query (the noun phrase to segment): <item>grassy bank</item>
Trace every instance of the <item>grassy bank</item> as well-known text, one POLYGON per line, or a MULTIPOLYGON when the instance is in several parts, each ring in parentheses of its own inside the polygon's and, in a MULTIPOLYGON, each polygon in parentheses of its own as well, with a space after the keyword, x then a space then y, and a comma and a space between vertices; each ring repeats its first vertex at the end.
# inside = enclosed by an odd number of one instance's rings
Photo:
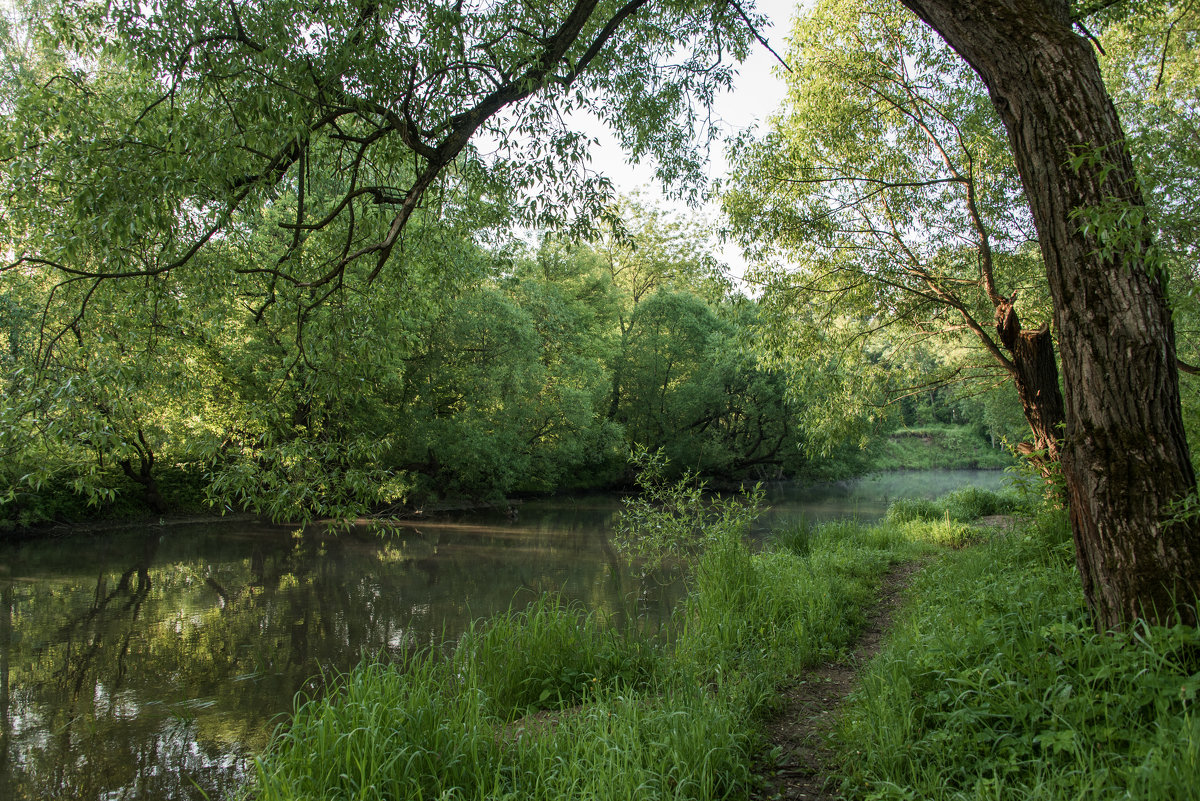
POLYGON ((770 710, 777 685, 817 661, 833 657, 853 641, 889 565, 936 548, 925 540, 944 521, 861 526, 841 524, 782 532, 775 545, 755 553, 734 536, 711 543, 695 568, 692 591, 665 636, 612 628, 600 617, 544 599, 527 610, 478 623, 445 655, 414 655, 398 664, 365 663, 341 679, 326 697, 302 705, 260 762, 251 797, 259 799, 602 799, 710 799, 745 796, 754 784, 753 766, 759 753, 758 722, 770 710))
POLYGON ((871 471, 881 471, 915 469, 1000 469, 1014 465, 1014 459, 1007 450, 997 447, 974 426, 945 424, 899 429, 882 438, 871 446, 867 464, 871 471))
POLYGON ((846 770, 842 789, 849 798, 892 799, 1114 799, 1200 799, 1200 718, 1195 701, 1200 685, 1200 636, 1193 627, 1140 629, 1126 636, 1097 636, 1087 619, 1065 516, 1051 514, 1024 529, 945 556, 920 574, 910 592, 906 614, 893 632, 887 648, 870 667, 843 720, 838 742, 846 770))
POLYGON ((303 704, 260 761, 250 797, 257 799, 710 799, 747 797, 756 786, 754 771, 766 752, 759 726, 775 705, 777 688, 817 662, 836 657, 856 638, 889 565, 927 553, 940 555, 920 575, 905 618, 885 652, 870 668, 837 736, 845 773, 834 778, 849 798, 939 799, 1198 798, 1200 754, 1192 705, 1200 680, 1200 640, 1193 629, 1143 631, 1126 638, 1097 637, 1088 630, 1063 522, 1051 515, 1027 531, 985 534, 968 519, 1012 508, 992 494, 964 489, 937 503, 897 503, 886 521, 870 527, 845 522, 778 532, 770 546, 755 553, 733 537, 713 541, 696 565, 691 592, 672 624, 671 637, 613 628, 602 618, 545 598, 529 609, 476 624, 454 647, 439 655, 416 654, 395 665, 369 662, 337 680, 326 697, 303 704))

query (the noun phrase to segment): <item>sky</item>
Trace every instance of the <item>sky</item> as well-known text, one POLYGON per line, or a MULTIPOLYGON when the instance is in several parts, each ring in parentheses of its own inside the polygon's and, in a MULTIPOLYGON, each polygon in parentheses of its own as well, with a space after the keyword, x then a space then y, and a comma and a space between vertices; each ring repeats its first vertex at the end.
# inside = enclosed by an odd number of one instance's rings
MULTIPOLYGON (((780 105, 785 95, 784 80, 774 71, 779 63, 773 54, 756 42, 749 58, 740 66, 732 90, 719 96, 715 105, 715 117, 720 120, 725 135, 731 135, 762 124, 780 105)), ((592 168, 608 176, 621 195, 639 191, 650 200, 663 200, 650 164, 632 165, 627 163, 625 154, 605 127, 598 123, 587 132, 601 142, 592 152, 592 168)), ((787 37, 797 0, 758 0, 756 9, 770 19, 773 26, 759 31, 777 53, 785 55, 787 37)), ((711 179, 723 177, 728 169, 721 142, 715 143, 708 171, 711 179)), ((746 266, 738 247, 729 244, 722 248, 721 255, 736 275, 741 275, 746 266)), ((715 220, 719 214, 719 208, 712 205, 698 211, 715 220)))

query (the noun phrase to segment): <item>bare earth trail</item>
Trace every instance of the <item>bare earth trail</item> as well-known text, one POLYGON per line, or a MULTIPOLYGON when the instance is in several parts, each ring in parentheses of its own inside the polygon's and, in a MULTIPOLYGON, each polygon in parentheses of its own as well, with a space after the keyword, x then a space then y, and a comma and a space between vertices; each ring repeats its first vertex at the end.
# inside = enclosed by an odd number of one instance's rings
POLYGON ((780 749, 775 766, 764 766, 764 785, 753 797, 758 801, 833 801, 841 797, 830 778, 836 767, 833 755, 827 745, 827 736, 835 725, 845 699, 856 686, 862 667, 878 653, 904 590, 924 562, 918 561, 895 565, 883 578, 879 599, 855 645, 852 655, 845 659, 816 666, 803 674, 797 682, 784 691, 780 711, 766 726, 766 733, 771 745, 780 749))

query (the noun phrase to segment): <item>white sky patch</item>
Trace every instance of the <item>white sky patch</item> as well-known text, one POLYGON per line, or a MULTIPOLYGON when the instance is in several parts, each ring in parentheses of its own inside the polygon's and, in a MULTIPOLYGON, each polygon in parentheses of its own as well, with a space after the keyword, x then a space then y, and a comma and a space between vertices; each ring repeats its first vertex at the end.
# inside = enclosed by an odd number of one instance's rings
MULTIPOLYGON (((740 65, 731 90, 720 94, 715 101, 713 115, 721 134, 712 147, 708 169, 709 180, 723 179, 729 170, 724 147, 724 139, 751 129, 762 130, 769 116, 779 108, 786 94, 786 88, 780 64, 775 55, 756 42, 747 60, 740 65)), ((665 199, 650 163, 631 164, 614 136, 602 122, 594 120, 580 127, 600 143, 592 151, 591 168, 611 179, 619 195, 639 191, 646 200, 670 209, 673 202, 665 199)), ((796 0, 759 0, 756 10, 770 19, 771 27, 759 31, 779 56, 786 56, 786 39, 790 34, 791 22, 798 4, 796 0)), ((727 242, 718 254, 736 276, 741 276, 747 266, 739 247, 727 242)), ((697 212, 715 223, 721 216, 719 205, 712 203, 697 212)))

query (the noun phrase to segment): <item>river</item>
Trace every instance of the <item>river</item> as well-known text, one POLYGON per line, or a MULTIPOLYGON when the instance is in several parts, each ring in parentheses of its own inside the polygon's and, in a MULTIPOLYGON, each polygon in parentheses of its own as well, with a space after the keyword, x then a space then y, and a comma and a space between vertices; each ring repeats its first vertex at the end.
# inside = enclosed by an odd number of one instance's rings
MULTIPOLYGON (((392 653, 453 638, 474 619, 525 604, 537 594, 549 590, 616 618, 633 613, 660 620, 668 615, 679 591, 634 579, 607 539, 621 502, 611 495, 525 502, 517 520, 482 514, 403 526, 384 538, 360 530, 337 535, 262 524, 215 522, 196 525, 157 526, 0 546, 0 800, 169 801, 228 798, 244 782, 253 760, 291 709, 296 693, 319 694, 323 675, 348 670, 363 654, 392 653)), ((1004 474, 980 471, 921 471, 815 486, 780 484, 769 487, 767 524, 882 515, 890 498, 932 496, 968 484, 998 489, 1004 474)))

